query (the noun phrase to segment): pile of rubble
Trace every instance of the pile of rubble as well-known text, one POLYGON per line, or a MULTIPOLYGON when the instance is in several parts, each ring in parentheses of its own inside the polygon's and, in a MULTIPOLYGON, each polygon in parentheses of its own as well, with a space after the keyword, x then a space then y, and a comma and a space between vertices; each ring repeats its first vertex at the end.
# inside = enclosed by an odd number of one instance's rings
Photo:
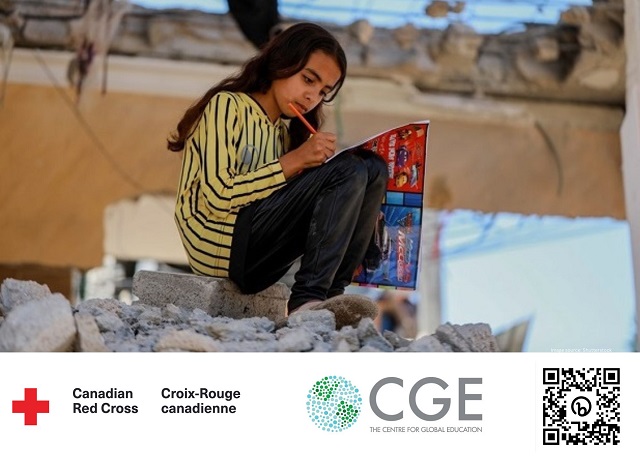
POLYGON ((299 312, 288 318, 283 314, 289 289, 279 283, 260 294, 248 296, 240 294, 231 282, 189 275, 148 272, 138 272, 134 280, 134 295, 140 299, 128 305, 115 299, 88 299, 74 306, 61 294, 52 294, 47 286, 31 281, 5 280, 0 287, 0 351, 25 352, 77 351, 82 352, 139 352, 186 351, 209 352, 309 352, 313 351, 326 352, 497 352, 499 348, 487 324, 441 325, 434 334, 409 341, 391 332, 379 333, 371 319, 362 319, 356 328, 349 326, 337 329, 333 313, 327 310, 299 312))

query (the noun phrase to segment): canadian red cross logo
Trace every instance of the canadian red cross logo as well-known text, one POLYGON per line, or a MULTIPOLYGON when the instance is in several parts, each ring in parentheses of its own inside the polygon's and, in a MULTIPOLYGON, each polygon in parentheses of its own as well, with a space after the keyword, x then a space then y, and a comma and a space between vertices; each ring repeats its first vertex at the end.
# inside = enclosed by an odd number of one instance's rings
POLYGON ((13 406, 12 413, 24 413, 24 425, 37 425, 37 413, 49 413, 49 401, 41 400, 37 399, 37 388, 24 388, 24 400, 17 400, 13 401, 13 406))

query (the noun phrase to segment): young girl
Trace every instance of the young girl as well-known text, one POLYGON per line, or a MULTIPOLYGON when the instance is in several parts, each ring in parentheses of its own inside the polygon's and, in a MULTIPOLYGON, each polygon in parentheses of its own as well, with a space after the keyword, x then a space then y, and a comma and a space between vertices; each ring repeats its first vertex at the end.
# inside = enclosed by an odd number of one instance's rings
POLYGON ((344 52, 337 40, 323 28, 314 24, 303 23, 292 26, 275 37, 235 75, 213 87, 185 113, 168 142, 169 150, 184 152, 175 213, 175 218, 192 270, 198 274, 232 279, 244 293, 257 293, 278 281, 299 257, 301 261, 288 303, 288 314, 304 309, 329 309, 335 313, 337 326, 354 325, 363 317, 376 317, 377 306, 365 297, 343 294, 356 268, 363 260, 380 208, 388 176, 384 161, 369 151, 342 154, 325 163, 336 151, 336 135, 321 130, 313 135, 288 105, 292 103, 316 131, 321 127, 323 104, 334 99, 346 77, 346 60, 344 52), (288 128, 283 119, 291 119, 288 128))

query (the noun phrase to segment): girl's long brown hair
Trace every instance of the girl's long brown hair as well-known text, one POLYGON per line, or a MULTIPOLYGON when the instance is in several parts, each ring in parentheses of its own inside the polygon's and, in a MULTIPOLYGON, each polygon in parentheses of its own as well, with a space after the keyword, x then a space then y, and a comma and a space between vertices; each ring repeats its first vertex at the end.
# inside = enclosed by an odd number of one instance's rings
MULTIPOLYGON (((224 80, 209 90, 187 110, 168 140, 168 149, 177 152, 182 150, 188 137, 192 132, 212 97, 221 91, 242 92, 248 93, 257 92, 266 93, 274 80, 290 77, 303 69, 312 53, 319 50, 335 58, 341 72, 341 76, 331 93, 324 101, 303 115, 316 130, 323 120, 322 111, 322 104, 333 100, 345 80, 347 63, 343 49, 333 35, 318 25, 310 23, 300 23, 290 27, 276 36, 254 57, 246 62, 239 73, 224 80)), ((298 118, 292 118, 289 127, 291 141, 289 149, 294 149, 301 145, 309 136, 309 131, 298 118)))

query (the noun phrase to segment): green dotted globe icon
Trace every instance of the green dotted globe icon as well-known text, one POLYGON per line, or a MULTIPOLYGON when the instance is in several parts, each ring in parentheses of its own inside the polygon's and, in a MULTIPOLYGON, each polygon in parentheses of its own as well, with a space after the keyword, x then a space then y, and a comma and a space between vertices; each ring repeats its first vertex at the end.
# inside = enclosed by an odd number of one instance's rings
POLYGON ((362 407, 362 398, 358 389, 348 380, 341 376, 326 376, 316 382, 308 392, 306 406, 308 415, 314 424, 322 430, 329 432, 341 432, 353 426, 359 417, 362 407))

